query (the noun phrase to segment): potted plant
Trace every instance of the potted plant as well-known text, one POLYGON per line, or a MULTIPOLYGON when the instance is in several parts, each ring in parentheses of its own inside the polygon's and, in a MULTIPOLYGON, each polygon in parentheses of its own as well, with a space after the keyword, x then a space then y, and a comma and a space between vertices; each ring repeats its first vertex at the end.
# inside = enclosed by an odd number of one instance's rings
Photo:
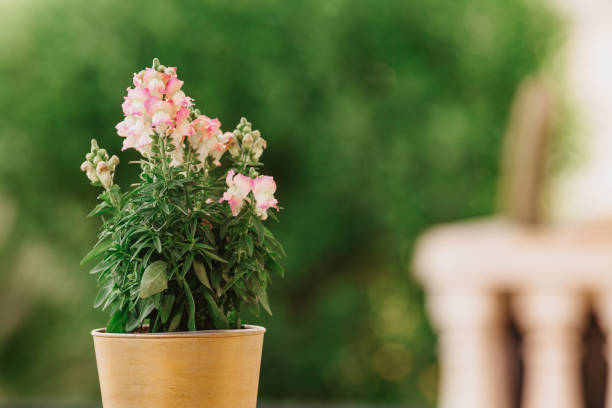
POLYGON ((233 132, 221 132, 219 121, 201 114, 183 90, 175 68, 162 66, 156 58, 152 66, 135 74, 122 107, 126 118, 116 126, 118 135, 124 138, 123 150, 132 148, 141 153, 139 180, 126 192, 113 182, 119 160, 92 140, 91 149, 81 167, 93 185, 103 187, 98 204, 89 216, 101 215, 103 221, 98 241, 82 261, 99 260, 90 273, 97 275, 99 290, 93 306, 109 311, 110 318, 105 328, 92 331, 104 408, 123 407, 256 407, 256 401, 264 328, 243 324, 242 311, 249 307, 271 313, 266 292, 271 272, 284 273, 278 260, 285 255, 282 247, 263 223, 279 209, 274 195, 276 187, 273 177, 260 175, 260 158, 267 143, 244 117, 233 132))

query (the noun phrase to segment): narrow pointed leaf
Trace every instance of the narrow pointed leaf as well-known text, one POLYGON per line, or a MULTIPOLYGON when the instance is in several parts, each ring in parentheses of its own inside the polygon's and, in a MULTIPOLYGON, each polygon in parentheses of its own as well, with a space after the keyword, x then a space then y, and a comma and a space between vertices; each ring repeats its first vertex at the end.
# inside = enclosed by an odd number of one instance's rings
POLYGON ((207 302, 209 311, 211 315, 214 325, 216 329, 229 329, 229 323, 221 310, 214 300, 209 290, 205 288, 202 288, 202 291, 207 302))
POLYGON ((181 322, 182 317, 182 313, 177 313, 172 319, 168 330, 169 332, 173 332, 176 331, 179 326, 181 322))
POLYGON ((186 280, 182 279, 183 284, 185 293, 187 299, 188 313, 188 328, 191 332, 196 330, 195 325, 195 305, 193 296, 190 288, 186 280))
POLYGON ((208 278, 208 276, 204 265, 200 262, 194 259, 193 264, 194 270, 196 275, 202 284, 209 289, 212 290, 212 287, 208 278))
POLYGON ((253 241, 250 235, 246 234, 244 236, 246 245, 247 247, 247 253, 250 257, 251 256, 253 255, 254 245, 253 241))
POLYGON ((174 294, 171 294, 164 296, 161 301, 160 316, 162 323, 166 323, 169 317, 172 310, 174 304, 175 296, 174 294))
POLYGON ((105 251, 109 248, 110 248, 112 244, 112 240, 108 240, 100 242, 96 245, 95 245, 93 249, 87 253, 83 259, 81 260, 80 265, 83 265, 99 256, 105 251))

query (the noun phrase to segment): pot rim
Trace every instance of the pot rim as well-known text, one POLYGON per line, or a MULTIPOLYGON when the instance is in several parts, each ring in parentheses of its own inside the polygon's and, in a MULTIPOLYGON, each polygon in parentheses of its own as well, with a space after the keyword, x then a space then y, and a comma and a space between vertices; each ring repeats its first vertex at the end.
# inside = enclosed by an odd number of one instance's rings
POLYGON ((252 325, 243 325, 241 329, 217 330, 209 330, 178 332, 152 333, 106 333, 104 328, 93 329, 90 334, 94 337, 118 338, 129 339, 169 339, 176 338, 180 339, 195 338, 209 338, 232 337, 246 336, 263 334, 266 330, 264 327, 252 325))

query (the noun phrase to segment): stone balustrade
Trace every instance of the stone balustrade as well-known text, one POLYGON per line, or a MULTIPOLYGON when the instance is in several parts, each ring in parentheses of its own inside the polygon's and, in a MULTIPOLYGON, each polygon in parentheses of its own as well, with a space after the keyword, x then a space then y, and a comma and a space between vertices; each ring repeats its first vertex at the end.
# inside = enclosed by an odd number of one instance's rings
MULTIPOLYGON (((414 269, 416 276, 424 284, 430 316, 439 333, 439 349, 441 370, 439 404, 440 408, 507 408, 516 406, 510 381, 510 354, 508 346, 508 319, 511 314, 522 335, 521 349, 524 371, 520 406, 526 408, 582 408, 584 399, 581 372, 583 334, 589 310, 595 313, 604 332, 612 333, 612 223, 550 226, 527 226, 498 219, 484 219, 435 227, 421 237, 416 247, 414 269)), ((601 353, 612 359, 612 340, 601 353)), ((608 392, 607 407, 612 407, 612 392, 608 392)), ((608 376, 609 390, 612 386, 612 376, 608 376)))

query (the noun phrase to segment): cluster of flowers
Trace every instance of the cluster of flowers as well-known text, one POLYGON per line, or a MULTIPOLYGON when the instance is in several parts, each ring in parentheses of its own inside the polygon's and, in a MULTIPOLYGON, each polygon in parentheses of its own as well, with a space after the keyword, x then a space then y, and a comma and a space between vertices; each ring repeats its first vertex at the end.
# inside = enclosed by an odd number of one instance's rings
MULTIPOLYGON (((253 172, 250 177, 237 173, 232 169, 226 175, 226 183, 229 188, 224 194, 220 201, 227 201, 234 216, 238 215, 246 202, 252 202, 249 192, 253 195, 256 213, 262 220, 266 220, 268 216, 267 211, 270 207, 278 210, 277 201, 274 197, 276 184, 271 176, 259 176, 253 172)), ((243 162, 252 163, 257 163, 267 145, 266 141, 261 136, 259 130, 252 130, 251 124, 243 117, 232 134, 228 149, 232 157, 243 162)))
POLYGON ((184 162, 184 142, 187 141, 198 154, 202 167, 209 156, 216 165, 220 165, 219 159, 228 148, 232 136, 231 132, 223 133, 220 128, 221 124, 218 119, 212 119, 193 108, 193 99, 189 97, 181 90, 183 82, 177 78, 175 67, 166 67, 155 61, 153 68, 147 68, 133 75, 133 88, 126 89, 128 93, 122 106, 125 117, 116 127, 118 134, 125 138, 122 149, 134 148, 144 155, 150 155, 154 133, 169 140, 176 148, 172 153, 172 165, 177 166, 184 162))
POLYGON ((276 184, 271 176, 259 176, 255 178, 248 177, 241 174, 236 174, 234 170, 230 170, 227 174, 226 179, 226 183, 229 188, 224 194, 220 201, 227 201, 234 216, 237 216, 246 202, 251 202, 249 195, 252 191, 255 201, 255 210, 257 215, 263 220, 268 219, 267 210, 272 207, 278 210, 277 204, 278 202, 274 197, 274 193, 276 189, 276 184))
POLYGON ((91 139, 91 151, 86 156, 86 160, 81 165, 81 170, 86 172, 87 178, 94 184, 100 183, 107 191, 112 186, 115 170, 119 163, 119 158, 114 155, 110 158, 106 150, 99 147, 95 139, 91 139))
MULTIPOLYGON (((186 95, 182 89, 183 82, 177 78, 176 67, 164 67, 156 58, 152 68, 147 68, 133 75, 133 87, 127 88, 127 95, 122 106, 125 117, 116 127, 118 135, 125 138, 122 151, 133 147, 146 157, 151 155, 155 135, 175 147, 169 153, 172 159, 170 166, 180 166, 187 162, 199 169, 207 169, 207 165, 220 166, 223 154, 228 150, 234 162, 252 165, 258 165, 261 156, 267 144, 258 130, 253 130, 250 123, 243 117, 234 132, 222 132, 220 121, 202 114, 195 108, 193 99, 186 95)), ((256 214, 263 220, 268 218, 267 209, 272 208, 278 209, 275 197, 276 184, 271 176, 260 176, 251 168, 250 177, 229 169, 226 178, 228 188, 219 202, 227 201, 234 216, 238 215, 246 202, 254 203, 256 214)), ((99 164, 89 160, 89 154, 88 159, 81 167, 93 183, 100 181, 108 190, 107 184, 112 185, 116 155, 102 165, 102 173, 98 172, 99 164)), ((97 157, 103 149, 98 149, 94 152, 92 140, 92 158, 97 157)), ((100 156, 100 160, 108 160, 108 157, 100 156)))

